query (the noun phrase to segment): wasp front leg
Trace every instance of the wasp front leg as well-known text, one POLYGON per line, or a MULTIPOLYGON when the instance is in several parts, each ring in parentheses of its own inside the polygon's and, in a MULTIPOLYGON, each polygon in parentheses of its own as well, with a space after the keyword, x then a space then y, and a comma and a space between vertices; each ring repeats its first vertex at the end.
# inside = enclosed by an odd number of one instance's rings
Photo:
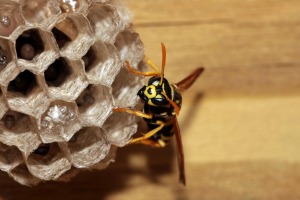
POLYGON ((131 109, 127 108, 113 108, 113 110, 112 108, 113 112, 125 112, 127 113, 136 115, 136 116, 148 119, 152 119, 153 116, 149 114, 147 114, 141 111, 131 109))

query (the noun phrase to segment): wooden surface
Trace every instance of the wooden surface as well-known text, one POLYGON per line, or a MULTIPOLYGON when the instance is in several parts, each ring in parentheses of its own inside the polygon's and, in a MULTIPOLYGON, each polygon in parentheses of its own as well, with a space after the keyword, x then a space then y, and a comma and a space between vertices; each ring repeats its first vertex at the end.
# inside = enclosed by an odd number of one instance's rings
POLYGON ((225 0, 163 0, 159 1, 141 0, 126 0, 134 15, 135 28, 139 33, 145 45, 147 55, 158 64, 161 62, 160 41, 167 45, 167 68, 165 74, 168 79, 175 82, 180 80, 191 72, 196 66, 204 66, 206 71, 193 87, 184 94, 184 106, 179 117, 186 157, 187 186, 183 187, 177 183, 178 177, 174 147, 170 145, 164 149, 154 149, 138 145, 119 149, 116 162, 104 171, 82 173, 67 183, 47 183, 31 188, 20 186, 7 177, 5 173, 0 173, 0 199, 8 200, 13 199, 110 199, 126 200, 137 199, 262 199, 300 199, 300 122, 300 1, 296 0, 225 0))

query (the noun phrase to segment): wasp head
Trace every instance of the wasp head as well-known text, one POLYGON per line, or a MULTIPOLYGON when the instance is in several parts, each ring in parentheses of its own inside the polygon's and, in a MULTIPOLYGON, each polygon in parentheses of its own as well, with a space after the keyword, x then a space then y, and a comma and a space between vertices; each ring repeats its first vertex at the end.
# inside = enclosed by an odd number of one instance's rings
POLYGON ((139 90, 137 95, 146 103, 153 106, 164 106, 169 105, 169 102, 165 97, 166 94, 171 100, 172 98, 172 89, 168 82, 164 77, 161 84, 161 77, 159 76, 153 76, 153 77, 149 79, 148 83, 139 90))

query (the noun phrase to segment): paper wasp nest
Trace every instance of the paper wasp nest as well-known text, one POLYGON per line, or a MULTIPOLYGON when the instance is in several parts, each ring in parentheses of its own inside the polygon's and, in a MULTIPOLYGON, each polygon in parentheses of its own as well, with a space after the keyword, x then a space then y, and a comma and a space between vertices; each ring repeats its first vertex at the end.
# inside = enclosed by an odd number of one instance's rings
POLYGON ((143 67, 142 61, 144 53, 142 44, 137 33, 130 29, 130 17, 127 9, 119 2, 111 0, 0 0, 0 119, 0 169, 6 172, 22 185, 33 185, 43 180, 65 180, 81 169, 104 169, 114 158, 114 153, 117 147, 124 146, 137 130, 136 117, 120 113, 112 113, 112 107, 122 107, 135 106, 137 102, 136 92, 143 85, 143 79, 128 72, 123 66, 126 59, 134 66, 143 67))

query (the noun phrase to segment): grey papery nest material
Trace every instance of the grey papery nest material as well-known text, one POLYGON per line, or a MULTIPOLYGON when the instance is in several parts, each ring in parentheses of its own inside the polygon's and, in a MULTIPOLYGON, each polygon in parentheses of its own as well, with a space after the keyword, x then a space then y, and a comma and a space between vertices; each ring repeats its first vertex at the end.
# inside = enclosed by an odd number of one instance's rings
POLYGON ((42 180, 66 180, 82 169, 104 169, 114 158, 116 148, 125 145, 136 131, 138 119, 134 116, 123 113, 112 113, 112 107, 134 107, 138 103, 137 92, 144 82, 143 78, 132 74, 123 67, 125 59, 141 70, 146 66, 142 62, 144 55, 143 45, 138 35, 130 27, 130 14, 127 8, 121 3, 117 1, 101 0, 14 0, 0 0, 0 98, 0 169, 6 172, 22 185, 33 185, 38 183, 42 180))

